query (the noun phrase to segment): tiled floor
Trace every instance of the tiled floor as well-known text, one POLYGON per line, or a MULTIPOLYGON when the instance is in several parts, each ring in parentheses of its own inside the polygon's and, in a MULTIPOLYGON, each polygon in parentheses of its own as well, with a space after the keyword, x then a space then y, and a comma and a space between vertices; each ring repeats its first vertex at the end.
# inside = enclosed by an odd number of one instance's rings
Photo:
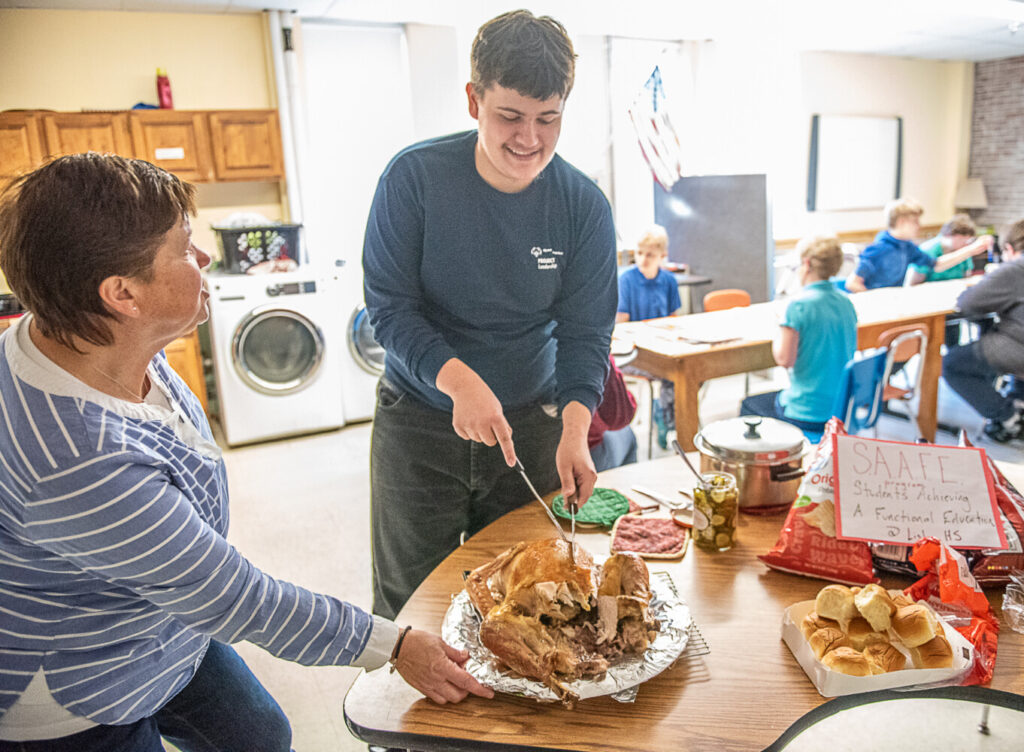
MULTIPOLYGON (((225 451, 232 496, 232 520, 229 540, 258 566, 277 577, 369 607, 370 601, 370 575, 368 490, 369 424, 362 423, 329 433, 225 451)), ((295 752, 365 752, 366 746, 350 735, 343 723, 342 708, 343 696, 359 671, 347 668, 307 668, 276 659, 257 647, 243 642, 237 649, 287 712, 293 727, 295 752)), ((743 388, 742 376, 712 381, 701 405, 703 423, 736 415, 743 388)), ((943 386, 940 396, 940 422, 965 425, 973 435, 980 427, 980 419, 943 386)), ((916 438, 909 422, 884 416, 879 420, 878 437, 910 440, 916 438)), ((1021 462, 1021 446, 984 445, 996 459, 1021 462)), ((641 460, 646 458, 646 403, 641 402, 636 430, 641 446, 641 460)), ((779 387, 770 380, 752 376, 751 391, 758 392, 779 387)), ((955 443, 955 436, 940 432, 938 442, 955 443)), ((975 749, 974 745, 937 747, 933 749, 975 749)), ((666 454, 655 445, 655 456, 666 454)), ((640 391, 641 400, 646 400, 646 389, 640 391)))

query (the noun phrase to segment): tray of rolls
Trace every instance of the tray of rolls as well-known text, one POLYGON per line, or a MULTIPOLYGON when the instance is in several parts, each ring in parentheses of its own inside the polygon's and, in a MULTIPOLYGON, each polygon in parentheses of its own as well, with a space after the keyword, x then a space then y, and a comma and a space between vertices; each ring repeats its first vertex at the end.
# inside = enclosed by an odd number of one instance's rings
POLYGON ((898 590, 889 591, 874 583, 861 588, 834 584, 822 588, 815 599, 794 604, 784 611, 782 626, 782 638, 821 696, 830 697, 901 687, 953 682, 967 671, 973 661, 973 647, 967 639, 935 614, 925 602, 916 602, 898 590))

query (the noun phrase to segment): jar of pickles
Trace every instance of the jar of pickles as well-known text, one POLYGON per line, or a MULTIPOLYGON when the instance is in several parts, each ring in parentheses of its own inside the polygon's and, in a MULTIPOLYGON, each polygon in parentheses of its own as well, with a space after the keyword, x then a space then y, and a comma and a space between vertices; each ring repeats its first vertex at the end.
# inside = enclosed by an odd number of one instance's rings
POLYGON ((724 551, 732 548, 735 538, 735 530, 739 504, 738 492, 735 475, 723 472, 702 473, 705 485, 694 488, 693 523, 691 533, 695 546, 708 551, 724 551))

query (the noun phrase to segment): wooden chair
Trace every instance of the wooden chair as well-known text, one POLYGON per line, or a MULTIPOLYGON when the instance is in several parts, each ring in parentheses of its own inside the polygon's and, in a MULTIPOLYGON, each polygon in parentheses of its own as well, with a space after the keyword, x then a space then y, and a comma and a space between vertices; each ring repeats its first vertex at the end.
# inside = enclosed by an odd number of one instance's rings
MULTIPOLYGON (((751 303, 751 297, 745 290, 734 288, 727 288, 709 292, 704 296, 702 305, 704 312, 720 311, 738 307, 748 307, 751 303)), ((750 376, 748 371, 744 376, 744 397, 749 396, 750 376)), ((706 382, 700 389, 699 399, 704 396, 706 389, 706 382)))
POLYGON ((907 412, 912 422, 916 424, 916 414, 912 407, 912 402, 918 394, 921 378, 921 366, 917 368, 915 376, 911 378, 904 369, 900 369, 904 383, 903 387, 892 383, 894 364, 907 362, 915 355, 924 353, 928 344, 928 328, 921 324, 913 324, 890 328, 881 333, 878 339, 878 346, 888 348, 888 357, 884 375, 882 400, 883 406, 890 400, 898 400, 904 403, 907 412))

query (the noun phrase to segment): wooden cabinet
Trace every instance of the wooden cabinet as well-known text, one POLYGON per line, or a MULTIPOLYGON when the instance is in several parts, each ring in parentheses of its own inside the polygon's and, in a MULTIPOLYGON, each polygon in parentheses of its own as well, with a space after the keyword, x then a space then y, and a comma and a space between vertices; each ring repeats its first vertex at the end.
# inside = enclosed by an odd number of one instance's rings
POLYGON ((8 179, 28 171, 43 161, 45 156, 40 118, 36 112, 0 112, 0 184, 5 183, 8 179))
POLYGON ((272 110, 226 111, 208 113, 216 176, 218 180, 226 181, 243 180, 268 180, 279 179, 284 176, 284 170, 279 121, 277 112, 272 110))
POLYGON ((133 110, 129 111, 84 113, 37 111, 15 111, 0 113, 0 185, 9 178, 38 167, 48 157, 92 151, 145 159, 191 182, 275 181, 284 179, 284 162, 278 114, 276 110, 185 111, 179 110, 133 110))
POLYGON ((175 340, 163 348, 169 364, 198 398, 204 410, 208 413, 207 393, 199 338, 197 329, 190 333, 175 340))
POLYGON ((129 133, 127 113, 53 113, 45 112, 41 114, 45 136, 47 153, 51 156, 59 156, 90 151, 105 153, 113 153, 129 156, 133 155, 131 140, 129 133))
POLYGON ((159 110, 140 110, 129 112, 129 118, 134 156, 152 163, 190 182, 208 182, 214 179, 213 162, 204 113, 191 111, 159 110))

